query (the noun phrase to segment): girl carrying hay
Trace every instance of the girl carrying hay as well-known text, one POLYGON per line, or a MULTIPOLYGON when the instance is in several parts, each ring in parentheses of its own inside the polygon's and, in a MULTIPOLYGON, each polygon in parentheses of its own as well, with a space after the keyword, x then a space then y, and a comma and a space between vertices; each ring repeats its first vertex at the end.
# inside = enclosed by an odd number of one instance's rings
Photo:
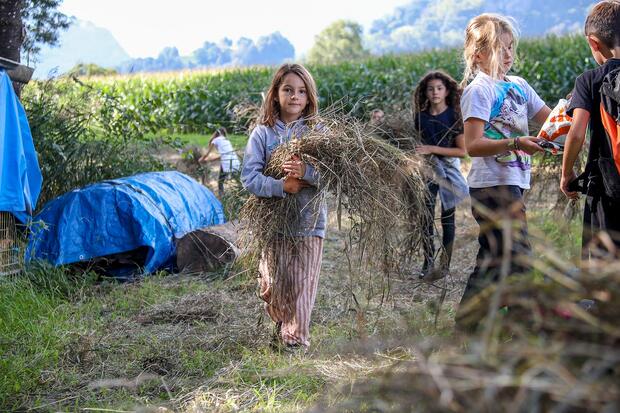
POLYGON ((413 95, 414 121, 416 129, 420 132, 422 145, 417 147, 417 153, 429 156, 429 160, 433 166, 433 177, 427 181, 428 196, 427 205, 430 216, 434 216, 436 198, 438 193, 441 201, 442 251, 440 268, 434 271, 435 252, 433 236, 434 228, 433 220, 429 220, 425 226, 423 245, 424 251, 424 261, 420 278, 430 276, 434 279, 445 277, 449 271, 455 233, 455 206, 466 197, 468 191, 467 184, 460 171, 460 158, 466 156, 459 102, 460 98, 460 90, 455 80, 441 71, 432 71, 423 77, 416 88, 413 95))
MULTIPOLYGON (((299 156, 294 155, 282 166, 284 178, 279 179, 266 175, 265 170, 273 152, 278 146, 291 140, 301 138, 309 129, 318 112, 318 102, 316 85, 311 75, 303 66, 296 64, 284 64, 275 73, 263 104, 259 124, 251 133, 246 149, 241 177, 242 185, 259 198, 292 198, 296 203, 298 219, 293 220, 294 225, 283 234, 267 243, 262 250, 259 266, 260 297, 266 302, 266 311, 276 324, 276 338, 284 349, 305 348, 309 346, 309 330, 310 318, 316 295, 321 264, 323 240, 325 235, 326 207, 317 188, 319 176, 312 165, 301 162, 299 156)), ((261 225, 249 221, 246 225, 261 225)))
POLYGON ((509 259, 508 274, 521 273, 527 269, 519 259, 530 254, 523 194, 530 186, 531 155, 544 150, 538 144, 539 138, 529 136, 528 120, 532 119, 540 125, 545 121, 551 110, 523 78, 507 75, 513 64, 517 39, 515 29, 508 18, 494 14, 481 14, 470 21, 465 32, 464 56, 466 67, 462 84, 468 84, 464 90, 461 101, 466 149, 473 160, 468 178, 472 203, 472 213, 479 226, 479 249, 475 268, 469 278, 462 301, 466 301, 490 283, 499 280, 503 259, 509 259), (504 244, 510 245, 510 251, 504 251, 504 244), (511 236, 504 240, 504 230, 511 236), (501 222, 511 223, 503 228, 501 222))

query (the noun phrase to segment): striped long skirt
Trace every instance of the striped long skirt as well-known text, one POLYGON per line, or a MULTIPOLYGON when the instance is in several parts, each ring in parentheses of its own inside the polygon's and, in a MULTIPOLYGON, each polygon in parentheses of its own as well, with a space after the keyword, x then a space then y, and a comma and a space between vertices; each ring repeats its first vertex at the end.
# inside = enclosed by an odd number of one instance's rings
POLYGON ((323 239, 319 237, 300 237, 293 240, 279 240, 263 252, 259 266, 260 297, 266 302, 265 307, 267 312, 272 320, 277 323, 281 323, 281 339, 284 344, 309 346, 309 327, 312 310, 315 302, 322 258, 323 239))

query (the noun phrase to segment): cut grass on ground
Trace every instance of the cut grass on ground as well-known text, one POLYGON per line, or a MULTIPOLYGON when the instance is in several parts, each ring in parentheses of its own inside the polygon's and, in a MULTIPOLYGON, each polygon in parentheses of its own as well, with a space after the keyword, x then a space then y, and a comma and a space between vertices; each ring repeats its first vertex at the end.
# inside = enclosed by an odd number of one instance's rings
MULTIPOLYGON (((45 411, 79 411, 85 409, 133 410, 142 406, 162 406, 181 412, 216 411, 298 411, 312 406, 320 399, 330 405, 345 397, 355 383, 390 365, 413 358, 412 354, 400 345, 404 339, 419 342, 427 338, 451 336, 455 308, 473 259, 463 247, 456 250, 452 277, 446 279, 447 296, 442 304, 441 288, 420 282, 409 274, 394 276, 390 281, 390 295, 384 298, 379 287, 373 296, 366 294, 364 274, 356 278, 347 273, 343 247, 346 231, 331 230, 325 241, 324 260, 312 327, 312 346, 309 354, 278 353, 269 348, 271 323, 264 315, 253 275, 239 269, 219 279, 210 276, 154 275, 134 284, 96 283, 89 276, 76 278, 63 270, 46 267, 0 283, 0 411, 37 408, 45 411)), ((543 233, 547 235, 542 244, 574 254, 579 225, 565 226, 549 215, 530 214, 532 234, 543 233)), ((459 231, 463 244, 475 243, 475 233, 468 229, 468 235, 459 231)), ((458 225, 471 225, 472 219, 462 209, 458 225)))

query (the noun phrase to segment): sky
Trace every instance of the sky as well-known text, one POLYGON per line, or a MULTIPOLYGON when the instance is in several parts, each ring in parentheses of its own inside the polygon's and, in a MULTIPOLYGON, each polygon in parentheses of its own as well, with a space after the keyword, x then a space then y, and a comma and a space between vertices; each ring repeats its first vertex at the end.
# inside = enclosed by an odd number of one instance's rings
POLYGON ((243 36, 256 40, 260 36, 279 31, 294 45, 297 56, 304 54, 312 47, 315 35, 335 20, 346 19, 359 22, 367 31, 373 21, 391 13, 395 7, 408 3, 412 0, 382 0, 378 1, 350 0, 311 0, 304 4, 300 1, 252 0, 88 0, 64 0, 59 10, 67 15, 91 22, 110 31, 119 43, 131 57, 156 57, 164 47, 173 46, 177 47, 181 55, 189 55, 206 41, 216 42, 227 36, 234 41, 243 36))

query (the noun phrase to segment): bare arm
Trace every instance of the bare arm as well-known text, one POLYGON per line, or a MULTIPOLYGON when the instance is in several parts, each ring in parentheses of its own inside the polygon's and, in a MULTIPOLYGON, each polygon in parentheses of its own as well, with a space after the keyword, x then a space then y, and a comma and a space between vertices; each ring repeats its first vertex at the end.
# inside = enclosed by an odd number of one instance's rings
POLYGON ((562 170, 560 186, 563 193, 568 197, 572 199, 578 198, 579 194, 568 190, 568 186, 575 178, 575 174, 573 170, 576 160, 582 148, 585 138, 587 126, 590 118, 590 113, 584 109, 578 108, 574 110, 572 123, 565 142, 564 151, 562 162, 562 170))
POLYGON ((210 154, 214 147, 213 143, 210 143, 208 146, 207 152, 202 156, 200 157, 199 162, 206 162, 208 158, 209 154, 210 154))
POLYGON ((509 150, 514 150, 513 146, 516 139, 518 139, 519 149, 531 155, 544 150, 536 143, 539 138, 529 136, 525 136, 513 139, 503 139, 495 140, 484 137, 484 131, 485 121, 477 118, 468 118, 464 124, 465 146, 469 155, 475 157, 480 157, 491 156, 499 154, 509 150))
POLYGON ((551 112, 551 109, 546 105, 544 105, 536 114, 532 119, 540 126, 542 126, 548 117, 551 112))
POLYGON ((418 153, 423 154, 434 154, 443 156, 463 158, 467 153, 465 147, 464 138, 464 134, 458 134, 455 139, 455 147, 444 147, 432 145, 422 145, 417 148, 418 153))

